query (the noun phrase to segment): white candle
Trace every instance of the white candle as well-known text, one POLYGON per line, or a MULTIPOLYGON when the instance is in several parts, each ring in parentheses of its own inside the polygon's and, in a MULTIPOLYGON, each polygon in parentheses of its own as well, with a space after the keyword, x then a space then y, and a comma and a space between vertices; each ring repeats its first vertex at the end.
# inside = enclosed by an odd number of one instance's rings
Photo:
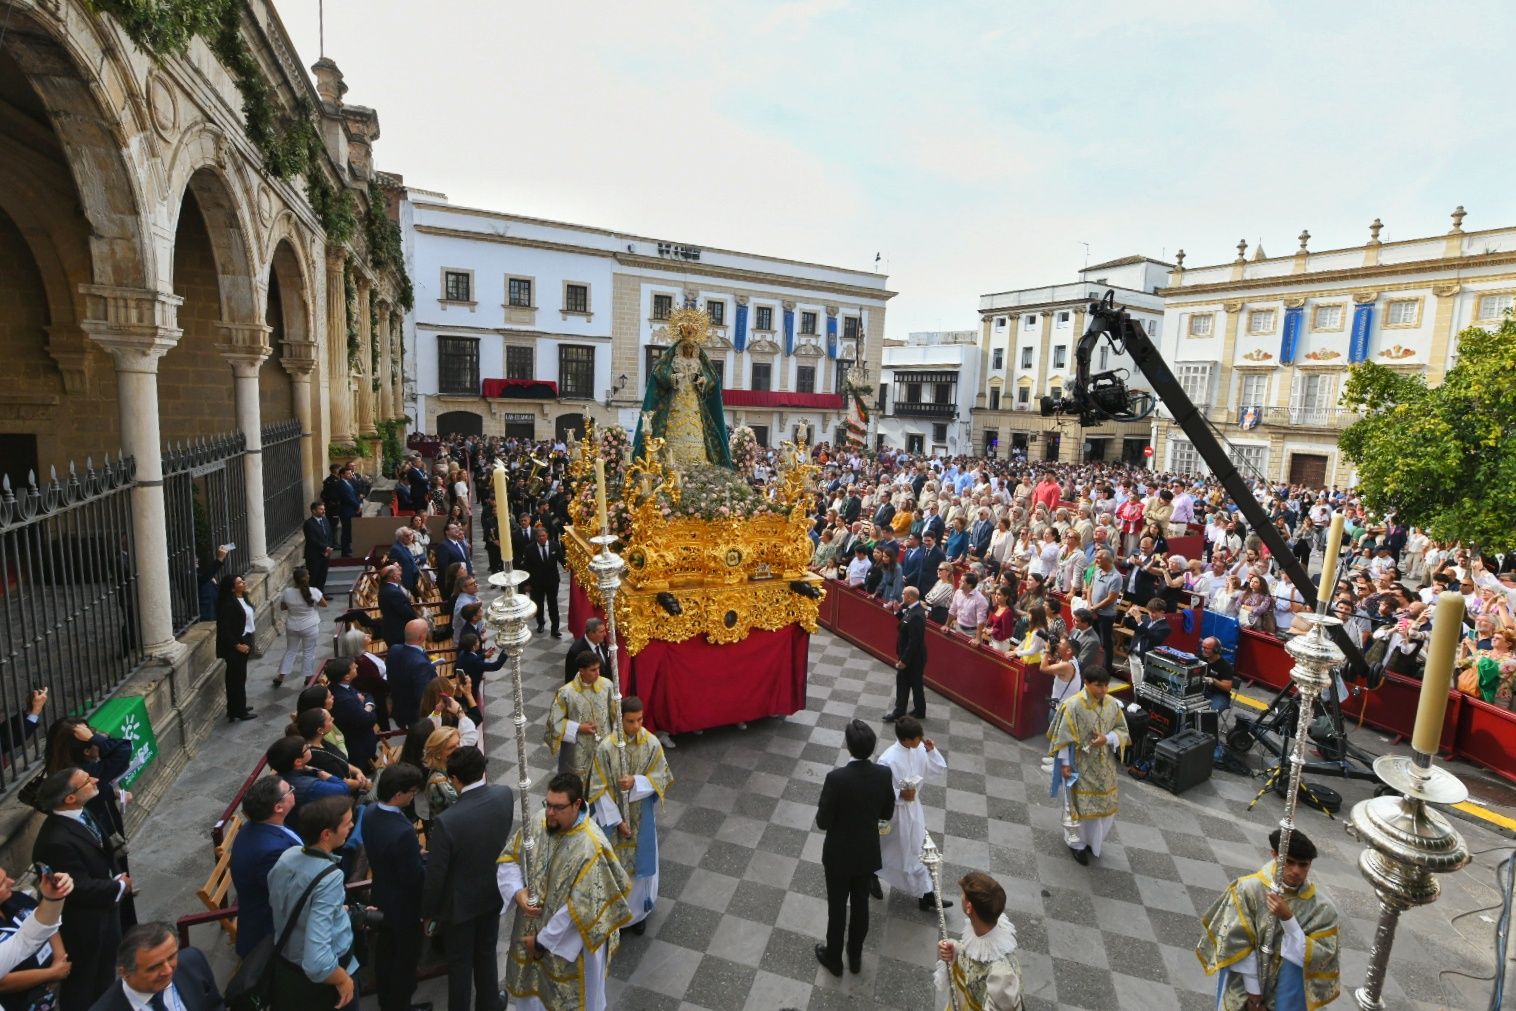
POLYGON ((1337 565, 1344 526, 1344 515, 1338 512, 1333 515, 1326 541, 1322 568, 1317 596, 1319 601, 1330 601, 1335 590, 1337 565))
POLYGON ((604 458, 597 456, 595 461, 597 510, 599 526, 602 534, 608 533, 608 522, 606 492, 605 465, 604 458))
POLYGON ((497 529, 500 533, 500 545, 501 557, 504 562, 509 563, 513 561, 512 544, 512 523, 507 494, 506 472, 502 463, 497 460, 493 472, 493 484, 495 495, 495 506, 497 522, 497 529))
POLYGON ((1425 755, 1434 755, 1438 752, 1453 669, 1455 652, 1463 632, 1464 600, 1460 593, 1444 592, 1439 595, 1433 620, 1432 635, 1427 657, 1412 740, 1413 749, 1425 755))

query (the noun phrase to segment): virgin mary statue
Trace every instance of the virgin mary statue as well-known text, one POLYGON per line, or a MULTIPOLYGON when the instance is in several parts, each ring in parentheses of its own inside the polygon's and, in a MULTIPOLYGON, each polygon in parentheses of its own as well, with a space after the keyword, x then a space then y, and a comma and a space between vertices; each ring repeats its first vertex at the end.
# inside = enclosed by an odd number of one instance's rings
POLYGON ((665 440, 666 464, 679 471, 710 465, 732 468, 732 464, 723 408, 720 378, 702 347, 710 320, 704 311, 686 307, 673 313, 667 328, 674 341, 654 364, 644 397, 642 412, 633 447, 634 458, 641 457, 645 430, 665 440))

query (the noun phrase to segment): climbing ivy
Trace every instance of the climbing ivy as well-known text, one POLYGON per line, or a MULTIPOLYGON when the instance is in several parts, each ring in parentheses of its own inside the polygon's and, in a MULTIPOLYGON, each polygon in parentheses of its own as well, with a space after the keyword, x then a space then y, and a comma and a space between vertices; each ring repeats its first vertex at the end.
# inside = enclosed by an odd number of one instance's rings
MULTIPOLYGON (((137 46, 156 59, 185 54, 191 41, 200 36, 227 70, 242 97, 246 134, 260 152, 267 172, 281 180, 303 174, 308 199, 333 247, 347 244, 356 230, 357 206, 349 189, 333 187, 323 171, 325 153, 311 105, 303 99, 291 110, 277 109, 269 86, 242 34, 242 15, 246 0, 85 0, 96 13, 112 15, 137 46)), ((399 268, 403 286, 409 286, 402 264, 399 268)))
POLYGON ((346 336, 349 366, 350 371, 360 369, 360 344, 357 314, 358 310, 356 286, 352 260, 350 256, 344 263, 344 286, 346 317, 346 336))
POLYGON ((370 333, 370 360, 371 390, 377 394, 381 389, 382 379, 380 372, 380 364, 382 360, 379 319, 379 302, 377 291, 371 287, 368 294, 368 302, 370 333))
MULTIPOLYGON (((403 377, 403 365, 405 353, 405 347, 403 325, 403 317, 397 313, 391 313, 391 333, 396 336, 397 344, 397 352, 391 362, 391 383, 399 383, 403 377)), ((396 404, 397 409, 402 405, 396 404)))

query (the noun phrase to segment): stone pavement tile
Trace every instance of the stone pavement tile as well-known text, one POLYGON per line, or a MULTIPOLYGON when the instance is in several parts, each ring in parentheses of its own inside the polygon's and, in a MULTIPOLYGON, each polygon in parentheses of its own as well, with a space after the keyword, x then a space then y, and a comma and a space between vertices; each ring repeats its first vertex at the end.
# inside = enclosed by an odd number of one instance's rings
MULTIPOLYGON (((1061 1007, 1087 1009, 1091 1011, 1104 1011, 1121 1006, 1110 971, 1090 965, 1086 962, 1068 959, 1055 956, 1052 961, 1061 1007)), ((1082 959, 1086 953, 1082 950, 1068 952, 1082 959)))
POLYGON ((1100 932, 1108 966, 1118 972, 1163 984, 1170 982, 1161 958, 1158 944, 1143 937, 1124 931, 1107 929, 1100 932))
POLYGON ((684 1003, 677 998, 636 986, 627 986, 619 991, 617 999, 619 1007, 636 1008, 640 1011, 681 1011, 684 1003))
POLYGON ((1117 967, 1108 961, 1101 932, 1098 928, 1053 920, 1047 923, 1049 952, 1056 957, 1068 958, 1093 967, 1105 969, 1117 967))
POLYGON ((719 912, 725 910, 736 890, 738 879, 718 872, 697 867, 691 874, 680 894, 680 904, 690 904, 719 912))
POLYGON ((772 931, 774 919, 759 921, 729 914, 722 916, 706 947, 707 953, 738 963, 756 968, 760 965, 772 931))
MULTIPOLYGON (((812 988, 810 984, 760 969, 755 975, 741 1011, 799 1011, 809 1005, 812 988)), ((724 1008, 736 1008, 735 999, 739 995, 733 994, 731 1002, 724 1004, 724 1008)))
POLYGON ((935 999, 935 990, 931 974, 923 971, 918 965, 909 962, 886 957, 878 960, 873 983, 873 996, 882 1006, 894 1008, 931 1008, 935 999))
POLYGON ((1119 1007, 1124 1011, 1176 1011, 1178 998, 1174 988, 1161 981, 1139 978, 1117 972, 1112 974, 1112 982, 1119 999, 1119 1007))
MULTIPOLYGON (((782 925, 772 929, 759 963, 762 970, 808 984, 814 983, 819 974, 825 973, 814 957, 814 945, 823 939, 812 931, 817 924, 813 917, 808 923, 802 925, 798 931, 782 925)), ((823 902, 820 925, 824 934, 825 911, 823 902)))
POLYGON ((659 941, 702 952, 706 951, 711 938, 721 921, 723 913, 681 901, 668 910, 668 916, 660 923, 656 936, 659 941))
POLYGON ((707 954, 698 965, 684 995, 685 1000, 713 1009, 730 1007, 734 995, 745 993, 751 988, 757 972, 757 968, 713 955, 707 954))
POLYGON ((633 985, 681 1000, 704 956, 697 950, 683 947, 654 938, 645 951, 636 968, 627 979, 633 985))

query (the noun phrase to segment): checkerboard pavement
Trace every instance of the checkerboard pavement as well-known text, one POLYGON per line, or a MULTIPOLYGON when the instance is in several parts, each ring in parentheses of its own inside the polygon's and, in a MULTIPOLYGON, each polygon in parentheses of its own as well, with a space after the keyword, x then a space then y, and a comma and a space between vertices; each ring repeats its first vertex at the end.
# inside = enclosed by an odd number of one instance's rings
MULTIPOLYGON (((661 816, 661 895, 644 936, 625 935, 611 966, 610 1003, 615 1009, 741 1011, 850 1008, 930 1009, 936 921, 909 897, 890 892, 874 903, 862 974, 835 979, 818 965, 811 950, 826 929, 821 834, 813 823, 822 777, 843 760, 843 727, 857 715, 879 728, 882 749, 893 737, 879 718, 892 700, 893 670, 825 631, 811 638, 807 709, 794 715, 679 737, 668 758, 676 781, 661 816)), ((956 900, 955 881, 968 869, 986 869, 1002 883, 1017 932, 1028 1008, 1207 1010, 1214 1006, 1214 986, 1193 955, 1201 914, 1231 878, 1257 869, 1267 857, 1266 837, 1282 811, 1272 794, 1248 813, 1258 783, 1221 772, 1179 797, 1132 779, 1122 783, 1121 812, 1103 856, 1086 868, 1074 863, 1061 840, 1060 816, 1039 766, 1043 740, 1019 742, 929 690, 926 727, 950 763, 946 784, 929 784, 921 791, 929 828, 944 853, 944 892, 956 900)), ((1484 1007, 1489 987, 1447 973, 1490 976, 1494 933, 1489 916, 1465 915, 1497 902, 1493 867, 1512 844, 1479 825, 1458 822, 1477 861, 1462 872, 1442 876, 1443 896, 1436 904, 1403 915, 1384 997, 1392 1008, 1484 1007)), ((1378 906, 1355 866, 1361 847, 1345 834, 1343 822, 1302 808, 1298 822, 1322 850, 1313 873, 1342 910, 1344 1007, 1363 976, 1378 906)), ((550 768, 541 730, 570 640, 538 635, 526 648, 523 665, 534 807, 550 768)), ((487 741, 493 781, 515 784, 509 677, 502 671, 489 677, 487 741)), ((1367 784, 1332 781, 1349 806, 1370 793, 1367 784)), ((963 920, 955 909, 948 924, 956 936, 963 920)))

